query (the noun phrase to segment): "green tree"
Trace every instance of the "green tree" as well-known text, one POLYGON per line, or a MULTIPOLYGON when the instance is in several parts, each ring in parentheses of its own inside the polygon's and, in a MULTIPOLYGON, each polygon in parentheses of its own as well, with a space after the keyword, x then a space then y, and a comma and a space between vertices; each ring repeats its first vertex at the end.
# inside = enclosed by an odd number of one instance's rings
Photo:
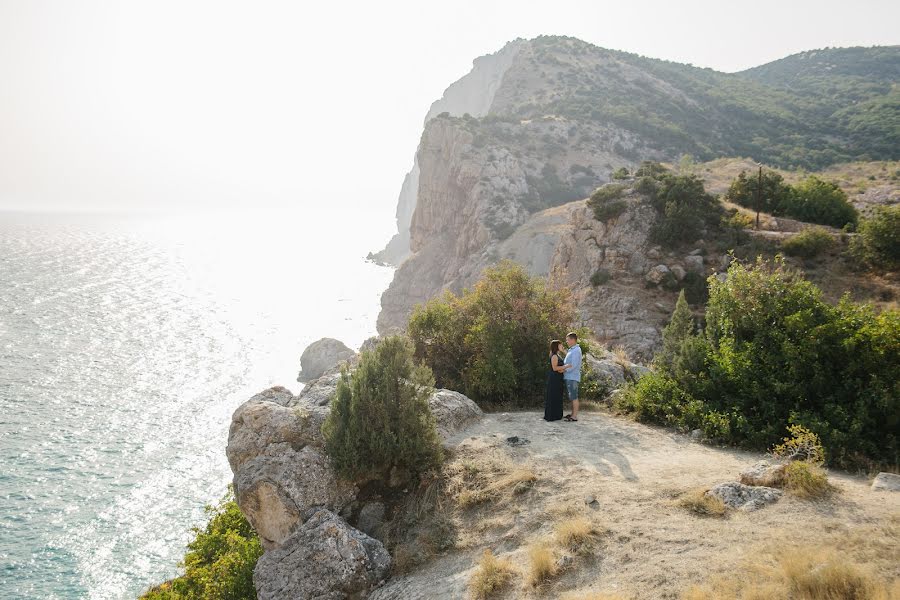
POLYGON ((704 228, 713 229, 720 227, 722 209, 715 197, 706 192, 702 179, 694 175, 678 175, 664 174, 658 180, 658 187, 651 200, 653 205, 661 215, 652 228, 650 236, 652 240, 663 245, 672 246, 684 243, 690 243, 700 238, 704 228))
POLYGON ((681 290, 678 297, 675 308, 670 321, 663 330, 662 334, 663 340, 663 345, 661 350, 655 357, 657 364, 662 368, 670 370, 685 341, 694 334, 694 319, 685 296, 685 291, 681 290))
POLYGON ((900 205, 877 207, 873 214, 860 223, 858 235, 852 240, 851 249, 852 254, 864 263, 873 267, 890 271, 900 269, 900 205))
POLYGON ((487 269, 472 290, 465 290, 461 296, 448 293, 415 308, 409 322, 408 333, 415 346, 415 356, 433 369, 438 386, 459 389, 479 403, 507 403, 519 406, 534 406, 541 397, 548 364, 548 346, 551 339, 561 339, 569 329, 576 315, 568 291, 548 289, 543 280, 529 276, 522 267, 505 260, 497 266, 487 269))
POLYGON ((230 491, 216 507, 207 506, 206 510, 209 520, 204 528, 193 528, 195 538, 190 542, 182 564, 185 569, 185 574, 151 589, 142 596, 142 600, 255 600, 257 596, 253 581, 253 570, 263 551, 257 535, 241 512, 230 491))
POLYGON ((855 226, 858 220, 858 214, 856 210, 849 202, 845 193, 837 184, 823 180, 815 176, 811 176, 795 186, 779 207, 779 211, 786 215, 803 221, 837 227, 855 226))
POLYGON ((760 211, 777 215, 781 210, 782 205, 791 194, 791 187, 785 182, 780 174, 771 170, 764 170, 762 176, 762 183, 760 187, 760 178, 755 174, 748 175, 746 171, 742 171, 732 183, 725 195, 725 199, 753 210, 757 210, 757 190, 761 188, 760 205, 760 211))
POLYGON ((395 467, 413 476, 439 465, 442 459, 442 450, 428 402, 433 390, 434 380, 429 368, 414 363, 412 344, 405 337, 393 336, 382 339, 374 349, 361 352, 358 366, 352 374, 345 368, 341 373, 330 413, 323 426, 327 452, 339 474, 353 480, 383 478, 395 467))

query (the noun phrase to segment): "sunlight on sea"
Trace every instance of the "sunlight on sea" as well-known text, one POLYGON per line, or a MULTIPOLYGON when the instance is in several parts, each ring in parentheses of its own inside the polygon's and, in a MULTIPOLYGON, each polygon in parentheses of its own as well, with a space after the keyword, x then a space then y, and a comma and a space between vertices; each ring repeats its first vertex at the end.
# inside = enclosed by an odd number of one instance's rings
POLYGON ((377 232, 340 235, 322 214, 293 215, 192 217, 55 216, 0 213, 0 511, 0 587, 3 598, 133 598, 150 585, 175 575, 191 526, 203 523, 203 505, 221 498, 231 477, 224 451, 231 413, 242 401, 263 388, 278 384, 298 392, 299 357, 305 345, 323 336, 337 337, 354 348, 374 333, 380 294, 390 281, 392 270, 365 262, 363 256, 385 242, 377 232))

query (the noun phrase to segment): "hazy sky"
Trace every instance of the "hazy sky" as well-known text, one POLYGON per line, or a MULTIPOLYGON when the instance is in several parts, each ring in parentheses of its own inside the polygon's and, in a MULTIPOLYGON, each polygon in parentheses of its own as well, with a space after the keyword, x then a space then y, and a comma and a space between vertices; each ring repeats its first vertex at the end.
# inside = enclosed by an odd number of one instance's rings
POLYGON ((496 51, 511 39, 546 34, 572 35, 598 45, 728 71, 740 70, 807 49, 829 46, 898 44, 899 1, 690 1, 595 1, 363 2, 176 1, 0 0, 0 208, 53 209, 112 209, 236 206, 341 206, 381 227, 390 224, 402 177, 411 165, 426 109, 450 83, 467 73, 474 57, 496 51))

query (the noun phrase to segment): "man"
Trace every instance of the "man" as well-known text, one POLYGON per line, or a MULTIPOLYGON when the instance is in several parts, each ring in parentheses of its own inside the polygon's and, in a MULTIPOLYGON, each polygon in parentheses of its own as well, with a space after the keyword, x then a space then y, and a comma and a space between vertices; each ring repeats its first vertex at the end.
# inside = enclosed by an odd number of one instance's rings
POLYGON ((582 353, 575 332, 569 332, 566 337, 566 343, 569 348, 563 363, 566 367, 563 377, 569 397, 572 403, 572 412, 563 419, 572 422, 577 422, 578 418, 579 404, 579 398, 578 394, 581 375, 582 353))

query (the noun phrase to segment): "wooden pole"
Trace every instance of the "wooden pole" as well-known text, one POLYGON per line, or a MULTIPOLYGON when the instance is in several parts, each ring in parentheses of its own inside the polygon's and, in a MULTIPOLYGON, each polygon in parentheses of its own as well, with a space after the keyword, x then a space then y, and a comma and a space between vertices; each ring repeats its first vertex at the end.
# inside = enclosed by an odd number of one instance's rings
POLYGON ((762 173, 762 167, 760 164, 759 171, 758 182, 756 204, 756 230, 760 230, 760 221, 761 199, 762 173))

